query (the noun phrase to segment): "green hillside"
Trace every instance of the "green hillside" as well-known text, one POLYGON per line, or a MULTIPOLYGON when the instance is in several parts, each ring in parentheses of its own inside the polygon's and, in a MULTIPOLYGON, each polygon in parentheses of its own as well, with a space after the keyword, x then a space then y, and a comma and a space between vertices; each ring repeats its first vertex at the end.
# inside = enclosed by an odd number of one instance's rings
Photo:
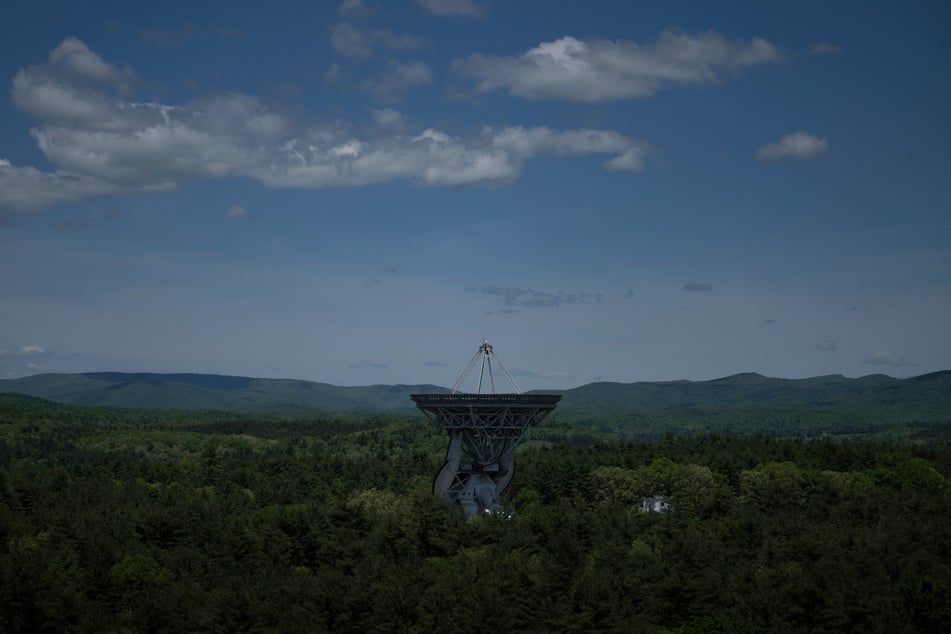
POLYGON ((393 411, 414 409, 408 394, 419 392, 438 392, 446 390, 432 385, 386 385, 343 387, 322 383, 289 379, 266 379, 198 374, 109 373, 45 374, 10 380, 0 380, 0 392, 20 393, 66 404, 150 409, 219 410, 252 411, 301 408, 340 411, 393 411))
MULTIPOLYGON (((717 432, 779 436, 807 436, 830 435, 860 436, 888 431, 896 439, 914 439, 921 425, 951 422, 951 372, 944 371, 901 380, 878 374, 852 379, 837 375, 799 379, 779 379, 748 373, 706 381, 679 381, 624 383, 597 382, 565 391, 557 412, 532 436, 538 440, 560 440, 564 434, 600 434, 629 439, 656 437, 667 432, 682 434, 717 432)), ((290 379, 268 379, 196 374, 111 373, 50 374, 0 381, 0 392, 20 393, 64 404, 149 409, 207 410, 286 415, 316 410, 332 412, 415 412, 410 393, 446 391, 434 385, 382 385, 347 387, 290 379)))

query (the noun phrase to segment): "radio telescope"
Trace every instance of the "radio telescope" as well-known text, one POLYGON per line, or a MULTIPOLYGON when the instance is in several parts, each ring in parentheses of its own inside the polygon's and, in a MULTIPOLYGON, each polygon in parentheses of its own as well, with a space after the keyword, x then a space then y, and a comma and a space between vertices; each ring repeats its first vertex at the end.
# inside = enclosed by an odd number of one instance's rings
POLYGON ((503 510, 498 498, 514 476, 516 446, 524 430, 534 427, 553 411, 562 395, 554 394, 522 394, 488 341, 484 341, 449 393, 439 394, 412 394, 411 398, 434 426, 447 431, 449 439, 445 463, 434 479, 433 494, 448 502, 460 504, 469 517, 503 510), (457 391, 469 373, 481 359, 477 393, 465 393, 457 391), (515 392, 496 393, 493 362, 500 368, 515 392), (487 377, 490 393, 482 393, 487 377))

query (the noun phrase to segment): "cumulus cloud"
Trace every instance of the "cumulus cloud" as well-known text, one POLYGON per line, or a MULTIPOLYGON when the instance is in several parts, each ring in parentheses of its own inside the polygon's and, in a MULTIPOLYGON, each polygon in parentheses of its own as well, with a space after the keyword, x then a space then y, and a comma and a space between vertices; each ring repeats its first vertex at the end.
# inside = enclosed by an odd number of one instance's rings
POLYGON ((435 16, 450 17, 479 18, 485 16, 485 9, 482 4, 474 0, 415 0, 416 4, 423 8, 427 12, 435 16))
POLYGON ((356 58, 369 58, 379 49, 385 49, 395 51, 426 49, 429 43, 425 40, 411 34, 399 33, 386 29, 374 29, 357 27, 349 23, 345 22, 331 27, 331 45, 337 53, 345 57, 356 58))
POLYGON ((813 135, 800 131, 783 137, 778 143, 771 143, 756 150, 756 157, 761 160, 776 160, 786 158, 794 158, 802 160, 811 160, 828 150, 828 141, 824 138, 819 138, 813 135))
POLYGON ((837 346, 836 342, 831 340, 825 340, 816 344, 816 348, 820 350, 829 352, 836 350, 837 346))
POLYGON ((908 360, 901 354, 897 354, 887 351, 880 351, 865 359, 864 363, 868 365, 889 366, 895 367, 914 366, 916 364, 908 360))
POLYGON ((20 359, 39 358, 49 356, 51 353, 41 345, 35 344, 27 344, 11 350, 0 350, 0 358, 16 358, 20 359))
POLYGON ((32 167, 15 167, 5 160, 0 160, 0 212, 5 210, 23 213, 33 213, 41 211, 52 205, 121 191, 121 187, 92 177, 61 171, 43 172, 32 167))
MULTIPOLYGON (((54 204, 125 191, 161 191, 174 188, 181 179, 247 177, 274 188, 316 188, 369 185, 402 180, 433 186, 497 185, 511 183, 519 176, 523 162, 537 156, 606 155, 605 170, 639 172, 652 149, 649 144, 613 131, 583 129, 559 131, 545 127, 489 126, 461 138, 433 128, 406 134, 407 122, 394 110, 378 110, 373 118, 390 129, 377 129, 365 139, 353 136, 347 121, 305 127, 255 97, 237 93, 206 96, 180 106, 123 99, 123 84, 131 74, 107 63, 72 37, 59 47, 49 64, 24 68, 15 77, 12 94, 15 104, 41 122, 30 133, 55 170, 46 172, 0 160, 0 210, 36 213, 54 204)), ((427 67, 398 66, 403 81, 432 81, 427 67)))
POLYGON ((692 281, 685 284, 682 288, 683 291, 694 292, 712 292, 713 288, 712 284, 705 282, 696 282, 692 281))
POLYGON ((390 367, 389 362, 376 362, 368 360, 359 360, 349 364, 350 368, 359 370, 368 369, 386 369, 390 367))
POLYGON ((649 97, 662 90, 680 87, 705 85, 718 81, 723 71, 735 71, 744 67, 782 60, 782 54, 774 45, 761 38, 732 41, 715 32, 692 34, 667 29, 652 44, 640 44, 632 41, 582 40, 567 36, 551 42, 544 42, 518 56, 490 56, 477 54, 452 62, 455 71, 475 78, 478 92, 506 90, 512 95, 534 99, 555 99, 591 103, 649 97))
POLYGON ((513 287, 483 286, 481 287, 466 287, 467 292, 492 296, 496 297, 499 302, 508 306, 517 306, 525 308, 554 307, 564 304, 600 303, 603 299, 603 294, 583 292, 567 293, 560 290, 556 292, 540 292, 532 289, 513 287))

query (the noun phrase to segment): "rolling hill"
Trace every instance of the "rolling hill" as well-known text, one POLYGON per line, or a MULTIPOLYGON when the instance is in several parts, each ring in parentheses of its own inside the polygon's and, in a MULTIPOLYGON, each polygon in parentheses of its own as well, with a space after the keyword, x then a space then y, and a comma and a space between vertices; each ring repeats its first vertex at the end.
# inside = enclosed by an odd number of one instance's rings
POLYGON ((431 385, 379 385, 355 387, 342 387, 329 384, 289 379, 265 379, 203 374, 168 374, 101 372, 78 374, 44 374, 10 380, 0 380, 0 392, 15 392, 65 404, 149 409, 226 410, 250 411, 294 408, 339 411, 390 411, 415 409, 408 394, 419 392, 442 392, 446 389, 431 385))
MULTIPOLYGON (((798 409, 816 411, 848 410, 865 412, 876 411, 894 418, 921 420, 948 420, 951 416, 951 371, 943 371, 902 380, 878 374, 854 379, 834 375, 802 379, 777 379, 751 373, 740 374, 713 380, 622 383, 598 382, 563 391, 559 411, 596 415, 625 416, 677 411, 782 410, 798 409)), ((45 374, 0 381, 0 392, 14 392, 65 404, 138 408, 255 411, 289 408, 335 411, 413 411, 410 393, 448 391, 435 385, 378 385, 349 387, 292 379, 268 379, 202 374, 167 374, 100 372, 79 374, 45 374)))

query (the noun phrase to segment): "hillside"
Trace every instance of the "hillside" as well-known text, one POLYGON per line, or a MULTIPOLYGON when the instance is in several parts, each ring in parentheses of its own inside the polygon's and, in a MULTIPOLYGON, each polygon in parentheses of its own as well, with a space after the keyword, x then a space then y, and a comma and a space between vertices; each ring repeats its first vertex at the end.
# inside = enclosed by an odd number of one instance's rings
POLYGON ((201 374, 165 374, 104 372, 79 374, 44 374, 10 380, 0 380, 0 392, 14 392, 65 404, 153 409, 227 410, 246 411, 296 408, 338 411, 393 411, 414 409, 408 394, 420 392, 439 392, 445 389, 431 385, 384 385, 344 387, 323 383, 289 379, 263 379, 201 374))
MULTIPOLYGON (((767 414, 783 416, 791 412, 801 415, 897 423, 920 421, 947 421, 951 415, 951 370, 904 379, 873 375, 852 379, 837 375, 800 379, 777 379, 749 373, 705 381, 680 381, 621 383, 599 382, 564 391, 559 410, 560 418, 575 418, 582 415, 620 419, 669 417, 700 420, 721 415, 761 417, 767 414)), ((411 393, 446 391, 434 385, 380 385, 349 387, 291 379, 266 379, 200 374, 163 374, 103 372, 79 374, 44 374, 10 380, 0 380, 0 391, 24 394, 66 404, 140 408, 247 411, 314 409, 329 411, 412 411, 411 393)))

